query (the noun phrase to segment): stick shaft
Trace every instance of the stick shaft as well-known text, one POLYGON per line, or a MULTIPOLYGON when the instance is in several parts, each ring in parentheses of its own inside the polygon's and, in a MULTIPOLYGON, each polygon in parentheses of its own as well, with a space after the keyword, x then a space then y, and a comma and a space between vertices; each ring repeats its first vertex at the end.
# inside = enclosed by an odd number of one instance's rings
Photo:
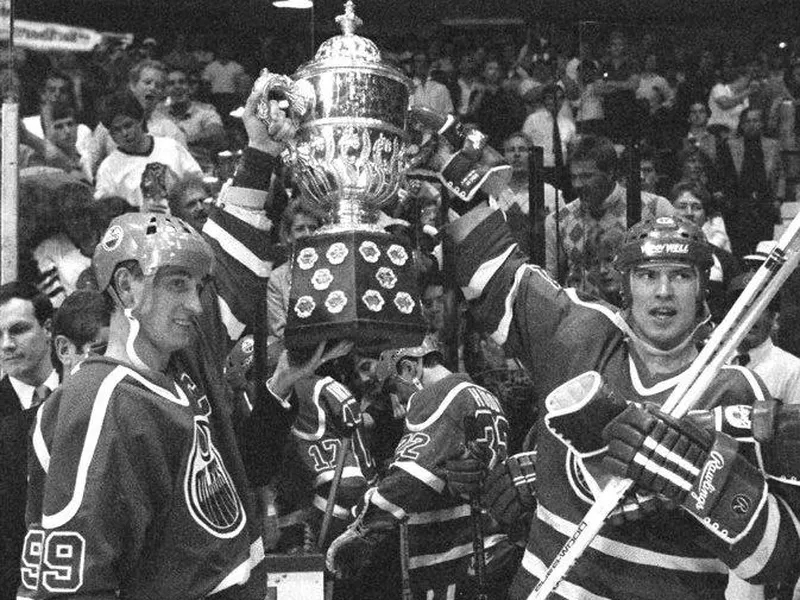
POLYGON ((486 567, 485 551, 482 522, 482 512, 478 495, 472 495, 470 502, 471 510, 471 518, 473 533, 473 547, 475 566, 475 570, 478 587, 477 600, 487 600, 485 571, 486 567))
POLYGON ((401 568, 402 600, 413 600, 413 594, 410 581, 410 560, 408 534, 408 525, 407 520, 403 519, 399 524, 400 563, 401 568))
POLYGON ((320 550, 324 550, 324 544, 333 516, 334 509, 339 486, 342 477, 346 456, 349 451, 351 440, 348 436, 342 439, 337 460, 333 478, 327 500, 325 513, 319 535, 317 545, 320 550))

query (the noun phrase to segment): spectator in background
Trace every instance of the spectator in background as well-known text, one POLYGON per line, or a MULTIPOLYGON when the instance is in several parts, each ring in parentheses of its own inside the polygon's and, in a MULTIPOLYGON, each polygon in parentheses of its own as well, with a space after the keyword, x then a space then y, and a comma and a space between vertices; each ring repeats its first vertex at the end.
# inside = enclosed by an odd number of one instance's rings
POLYGON ((219 44, 216 58, 206 65, 202 72, 202 78, 210 85, 213 103, 220 115, 227 120, 231 111, 238 107, 242 101, 248 80, 243 65, 233 60, 233 49, 230 42, 223 40, 219 44))
POLYGON ((723 71, 722 81, 713 86, 708 98, 708 104, 710 111, 710 115, 707 125, 709 131, 719 138, 724 138, 735 133, 738 127, 741 113, 749 106, 749 97, 751 90, 750 84, 751 80, 749 71, 745 66, 723 71))
MULTIPOLYGON (((497 199, 498 206, 508 215, 508 222, 521 248, 530 253, 531 225, 530 219, 529 180, 529 164, 532 144, 530 139, 523 131, 512 133, 503 143, 503 156, 512 169, 512 174, 507 188, 501 193, 497 199)), ((551 213, 556 205, 558 190, 545 181, 544 186, 544 214, 551 213)))
POLYGON ((69 377, 81 362, 90 356, 102 356, 105 352, 108 342, 108 330, 110 322, 111 308, 102 294, 96 290, 78 290, 67 297, 53 315, 53 353, 57 359, 56 367, 63 381, 69 377))
POLYGON ((559 85, 551 84, 532 89, 526 96, 526 100, 533 109, 522 124, 522 130, 530 139, 533 146, 539 146, 543 148, 543 174, 546 182, 560 189, 564 189, 564 178, 556 173, 558 149, 554 140, 560 139, 561 167, 565 168, 568 145, 575 139, 576 129, 574 121, 569 117, 564 115, 561 109, 565 99, 564 91, 559 85), (558 132, 553 131, 556 123, 558 127, 558 132))
MULTIPOLYGON (((55 107, 76 106, 70 82, 65 75, 52 71, 46 75, 41 87, 39 97, 39 113, 22 119, 22 124, 31 135, 56 143, 53 138, 60 138, 59 133, 54 131, 55 121, 65 119, 64 109, 59 109, 60 114, 58 118, 52 113, 55 107)), ((90 128, 77 120, 79 112, 74 107, 72 117, 74 123, 75 131, 69 155, 89 156, 91 144, 92 133, 90 128)), ((66 151, 63 144, 56 144, 62 152, 66 151)))
POLYGON ((168 203, 171 214, 184 220, 200 232, 208 217, 206 202, 209 198, 203 179, 195 175, 190 175, 180 180, 173 186, 168 195, 168 203))
POLYGON ((689 129, 682 143, 684 149, 695 147, 701 150, 713 161, 716 154, 715 138, 708 130, 707 125, 709 118, 708 105, 703 101, 695 101, 690 104, 688 117, 689 129))
POLYGON ((188 150, 206 172, 210 172, 214 168, 216 154, 225 149, 227 144, 227 138, 221 117, 213 105, 195 101, 191 98, 187 72, 183 69, 171 67, 167 70, 166 99, 163 105, 164 114, 172 120, 185 135, 188 150))
POLYGON ((0 600, 14 600, 20 581, 20 562, 25 534, 25 519, 27 476, 28 433, 34 421, 36 408, 60 382, 52 364, 50 351, 52 306, 49 300, 32 285, 13 281, 0 287, 0 367, 4 373, 0 383, 0 504, 2 511, 0 522, 0 600))
POLYGON ((427 55, 421 51, 413 55, 413 87, 410 102, 411 106, 423 106, 431 109, 441 114, 449 114, 454 112, 454 108, 450 93, 445 85, 431 77, 430 66, 427 55))
POLYGON ((657 162, 655 152, 650 146, 643 146, 641 150, 639 158, 640 184, 642 191, 660 195, 660 174, 657 167, 657 162))
MULTIPOLYGON (((586 135, 579 137, 570 149, 569 164, 573 188, 578 198, 567 204, 558 214, 558 228, 555 214, 548 214, 545 223, 546 251, 546 268, 549 274, 596 296, 598 292, 591 287, 591 281, 599 278, 589 277, 589 269, 600 265, 600 259, 592 253, 603 248, 603 238, 619 238, 618 233, 627 231, 627 200, 625 188, 617 182, 617 155, 613 143, 607 138, 586 135)), ((662 197, 642 191, 642 220, 673 214, 673 209, 668 200, 662 197)))
POLYGON ((179 31, 174 35, 172 49, 167 54, 162 57, 163 62, 170 68, 181 70, 186 74, 196 71, 199 67, 199 63, 188 47, 188 34, 184 31, 179 31))
POLYGON ((794 62, 787 70, 785 76, 785 92, 775 100, 770 111, 770 129, 775 132, 783 150, 798 150, 798 134, 800 130, 800 120, 797 113, 797 107, 800 102, 800 58, 795 58, 794 62))
MULTIPOLYGON (((789 404, 800 404, 800 358, 774 345, 772 337, 779 314, 780 301, 777 297, 767 306, 739 345, 733 363, 746 367, 756 373, 766 385, 772 397, 789 404)), ((752 278, 755 271, 749 271, 738 276, 732 281, 728 296, 728 307, 732 306, 752 278)))
MULTIPOLYGON (((173 121, 156 109, 163 98, 166 76, 165 68, 163 64, 157 61, 149 60, 143 60, 132 66, 128 73, 128 89, 142 108, 147 132, 155 136, 171 138, 182 145, 186 146, 186 138, 184 133, 175 125, 173 121)), ((92 163, 94 169, 115 149, 116 145, 101 117, 100 122, 93 133, 92 152, 92 163)))
POLYGON ((462 123, 471 123, 474 117, 475 103, 478 95, 482 88, 482 84, 480 80, 478 67, 473 56, 469 54, 464 54, 458 62, 458 70, 456 82, 457 92, 453 97, 455 101, 457 113, 462 123))
POLYGON ((645 102, 651 115, 655 114, 661 107, 672 108, 675 102, 675 90, 671 87, 669 83, 658 71, 656 54, 651 52, 646 55, 641 73, 639 75, 639 84, 635 94, 637 99, 645 102))
POLYGON ((716 83, 718 78, 716 70, 716 59, 714 53, 709 49, 705 48, 699 54, 695 68, 688 72, 685 84, 679 89, 680 93, 679 106, 685 107, 692 102, 701 101, 707 105, 710 93, 716 83))
POLYGON ((607 125, 607 133, 615 143, 624 143, 632 137, 638 135, 641 122, 641 113, 636 102, 635 94, 639 87, 639 69, 634 60, 628 54, 625 36, 621 32, 617 31, 611 34, 608 50, 608 57, 602 62, 603 76, 602 85, 598 86, 598 91, 603 97, 604 114, 607 125))
POLYGON ((434 340, 440 341, 442 332, 444 328, 444 282, 441 273, 437 270, 431 270, 422 278, 421 285, 421 302, 423 318, 427 327, 427 333, 432 335, 434 340))
POLYGON ((783 192, 783 165, 778 141, 763 136, 763 115, 760 109, 748 108, 743 110, 737 136, 728 138, 726 142, 730 155, 732 168, 721 174, 724 180, 734 183, 733 192, 726 220, 734 254, 740 256, 753 252, 758 241, 773 238, 775 224, 778 220, 780 202, 783 192))
POLYGON ((123 92, 106 98, 101 114, 101 122, 109 132, 117 148, 98 167, 95 198, 113 195, 121 196, 134 206, 146 210, 167 210, 166 196, 170 189, 179 179, 191 174, 202 177, 201 168, 185 147, 171 138, 150 135, 146 130, 145 113, 140 104, 130 94, 123 92))
POLYGON ((323 216, 316 205, 302 198, 297 198, 289 203, 282 215, 280 225, 280 238, 289 253, 288 260, 273 270, 267 285, 267 326, 270 339, 283 339, 289 305, 289 301, 291 278, 291 254, 296 242, 317 230, 323 224, 323 216))
POLYGON ((483 89, 478 92, 474 107, 474 119, 479 130, 488 136, 488 144, 494 147, 501 147, 503 140, 513 132, 519 130, 524 120, 524 107, 520 98, 512 92, 502 87, 502 72, 499 62, 495 59, 488 59, 485 64, 483 71, 483 89))
POLYGON ((575 84, 571 84, 572 80, 568 78, 564 80, 567 85, 578 85, 571 93, 576 97, 577 110, 575 119, 577 133, 586 134, 605 135, 605 116, 602 96, 599 89, 602 81, 602 72, 598 64, 591 60, 580 61, 577 71, 578 78, 575 84))
POLYGON ((732 281, 740 272, 739 264, 731 252, 731 245, 726 230, 725 221, 717 209, 714 198, 705 187, 696 181, 686 180, 680 182, 673 187, 669 197, 675 210, 675 214, 691 221, 701 229, 712 246, 713 262, 709 274, 709 293, 707 299, 711 313, 716 323, 720 323, 728 307, 725 296, 728 288, 732 281))
POLYGON ((77 289, 77 281, 82 272, 91 265, 91 257, 99 238, 99 233, 94 226, 94 216, 90 206, 92 199, 92 191, 90 187, 81 182, 66 179, 53 190, 54 211, 56 227, 55 233, 34 247, 33 253, 40 275, 37 285, 42 292, 47 294, 54 307, 58 308, 67 296, 77 289))
POLYGON ((85 142, 90 143, 91 133, 86 126, 77 122, 77 114, 74 106, 68 103, 59 103, 52 106, 51 113, 51 123, 46 134, 46 140, 58 154, 58 159, 63 161, 62 169, 66 172, 89 182, 93 181, 91 166, 91 154, 87 145, 81 145, 78 141, 79 132, 84 129, 88 131, 88 137, 85 142))

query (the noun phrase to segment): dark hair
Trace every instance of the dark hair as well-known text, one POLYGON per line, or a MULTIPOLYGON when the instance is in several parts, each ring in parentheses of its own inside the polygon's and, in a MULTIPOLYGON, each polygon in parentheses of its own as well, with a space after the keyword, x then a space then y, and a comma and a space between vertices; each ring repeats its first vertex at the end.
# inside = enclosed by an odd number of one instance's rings
POLYGON ((317 220, 318 224, 321 225, 326 221, 324 215, 317 205, 304 198, 300 197, 292 200, 285 208, 280 220, 279 235, 281 240, 285 242, 289 237, 293 221, 296 216, 301 214, 306 215, 317 220))
POLYGON ((145 115, 144 109, 139 102, 130 91, 125 91, 110 95, 104 98, 100 110, 100 121, 109 131, 115 118, 120 115, 129 116, 137 121, 144 121, 145 115))
POLYGON ((133 206, 124 198, 120 196, 106 196, 91 202, 90 207, 94 215, 96 225, 101 231, 105 231, 108 227, 113 219, 120 215, 132 212, 137 212, 137 208, 133 206))
POLYGON ((591 135, 583 135, 575 139, 569 146, 569 160, 571 164, 577 161, 594 161, 600 171, 613 177, 615 175, 617 167, 617 153, 611 140, 603 136, 591 135))
POLYGON ((46 89, 48 80, 58 79, 63 81, 67 84, 65 90, 67 98, 74 99, 73 88, 73 84, 70 78, 62 72, 52 69, 45 74, 46 75, 42 78, 39 90, 42 94, 46 89))
POLYGON ((436 268, 426 269, 419 277, 418 280, 420 293, 423 293, 426 288, 432 286, 440 286, 444 287, 444 277, 440 270, 436 268))
POLYGON ((93 201, 93 195, 91 187, 80 181, 62 183, 56 188, 54 194, 55 200, 58 202, 57 209, 59 216, 63 219, 65 212, 71 212, 77 209, 82 210, 88 210, 89 206, 93 201))
POLYGON ((13 299, 20 299, 30 301, 34 308, 35 317, 40 325, 44 326, 47 321, 53 316, 53 306, 49 298, 30 283, 17 281, 13 281, 0 286, 0 307, 13 299))
POLYGON ((529 135, 522 130, 518 130, 506 136, 503 140, 503 147, 510 140, 514 138, 520 138, 524 139, 529 149, 531 149, 534 145, 529 135))
POLYGON ((94 339, 99 329, 109 325, 112 308, 103 294, 95 290, 79 290, 69 295, 55 312, 53 319, 53 336, 64 335, 79 348, 94 339))
POLYGON ((694 146, 689 146, 680 151, 677 156, 677 162, 680 170, 682 170, 687 161, 692 158, 697 158, 702 164, 707 175, 710 175, 713 168, 713 161, 705 152, 698 147, 694 146))
POLYGON ((77 111, 74 105, 70 102, 58 102, 53 105, 52 112, 52 117, 53 121, 70 118, 76 119, 77 111))
POLYGON ((170 190, 167 197, 171 211, 176 214, 176 203, 183 199, 184 194, 190 190, 201 189, 205 195, 206 187, 201 176, 193 174, 191 174, 179 180, 170 190))
POLYGON ((739 120, 737 126, 737 132, 739 136, 743 135, 743 125, 746 117, 752 112, 757 111, 761 114, 761 123, 763 128, 765 124, 765 112, 761 106, 757 106, 751 105, 746 108, 741 112, 739 116, 739 120))
POLYGON ((669 197, 670 202, 674 204, 678 197, 685 192, 689 193, 700 201, 706 213, 707 218, 716 214, 717 210, 716 202, 706 187, 699 183, 691 180, 681 180, 673 186, 670 192, 669 197))

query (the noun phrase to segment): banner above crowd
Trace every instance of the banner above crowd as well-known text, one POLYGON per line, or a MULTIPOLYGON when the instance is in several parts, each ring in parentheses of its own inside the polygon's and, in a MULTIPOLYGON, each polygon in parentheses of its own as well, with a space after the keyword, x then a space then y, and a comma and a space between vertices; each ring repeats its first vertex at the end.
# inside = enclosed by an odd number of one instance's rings
MULTIPOLYGON (((46 23, 15 19, 13 37, 15 46, 40 51, 60 51, 87 52, 92 50, 110 35, 86 28, 54 23, 46 23)), ((10 36, 10 23, 11 11, 10 0, 0 0, 0 41, 7 41, 10 36)), ((114 37, 124 38, 129 36, 125 34, 110 34, 114 37)))

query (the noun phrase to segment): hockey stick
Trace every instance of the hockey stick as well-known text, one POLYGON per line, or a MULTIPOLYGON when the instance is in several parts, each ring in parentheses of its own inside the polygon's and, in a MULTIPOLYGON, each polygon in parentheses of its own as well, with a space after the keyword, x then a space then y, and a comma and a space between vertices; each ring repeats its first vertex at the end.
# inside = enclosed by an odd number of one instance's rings
POLYGON ((486 565, 485 552, 482 522, 482 512, 479 494, 472 494, 470 498, 471 516, 473 535, 473 547, 476 577, 478 588, 477 600, 488 600, 486 589, 485 573, 486 565))
MULTIPOLYGON (((800 262, 800 214, 792 221, 767 259, 756 272, 736 302, 683 376, 662 407, 662 411, 676 418, 682 417, 697 404, 723 365, 800 262)), ((544 600, 556 587, 599 532, 608 516, 634 483, 630 479, 612 478, 578 526, 575 532, 558 553, 542 578, 528 597, 528 600, 544 600)))
POLYGON ((402 600, 413 600, 413 594, 410 581, 410 560, 408 534, 408 523, 406 518, 399 522, 399 536, 400 558, 402 593, 402 600))
POLYGON ((351 441, 350 437, 345 437, 342 441, 339 449, 340 453, 337 458, 336 465, 327 500, 325 513, 320 532, 317 544, 318 549, 324 553, 324 544, 332 519, 335 506, 336 497, 344 469, 346 456, 349 450, 351 441))

